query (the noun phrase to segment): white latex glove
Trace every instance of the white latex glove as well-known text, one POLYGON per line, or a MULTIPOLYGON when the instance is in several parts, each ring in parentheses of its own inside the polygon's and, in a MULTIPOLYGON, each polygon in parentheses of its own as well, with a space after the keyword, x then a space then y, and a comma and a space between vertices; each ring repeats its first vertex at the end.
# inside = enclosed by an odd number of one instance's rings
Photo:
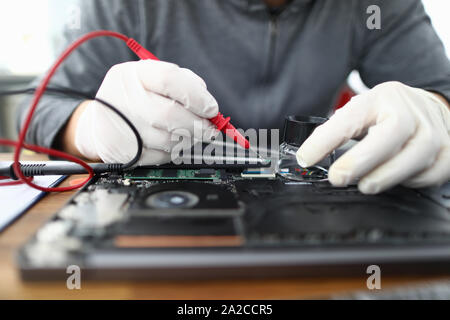
MULTIPOLYGON (((148 165, 166 163, 171 160, 171 150, 179 142, 174 140, 172 134, 177 137, 190 135, 194 140, 209 140, 218 132, 208 120, 218 114, 218 104, 212 95, 208 92, 205 82, 198 76, 188 69, 181 68, 174 64, 165 62, 148 60, 129 62, 113 66, 108 72, 96 96, 118 108, 135 126, 141 135, 145 147, 139 163, 148 165)), ((136 137, 124 121, 112 111, 98 102, 94 101, 87 105, 78 122, 75 135, 75 145, 83 156, 89 159, 100 159, 107 163, 125 163, 129 161, 135 156, 137 149, 136 137)))
POLYGON ((297 152, 297 160, 302 167, 312 166, 353 137, 365 137, 332 165, 329 172, 329 180, 334 186, 343 187, 359 179, 358 187, 361 192, 368 194, 375 194, 401 183, 406 186, 415 188, 442 184, 450 179, 450 112, 448 107, 434 95, 424 90, 410 87, 398 82, 386 82, 361 95, 355 97, 343 108, 339 110, 325 123, 317 128, 297 152))

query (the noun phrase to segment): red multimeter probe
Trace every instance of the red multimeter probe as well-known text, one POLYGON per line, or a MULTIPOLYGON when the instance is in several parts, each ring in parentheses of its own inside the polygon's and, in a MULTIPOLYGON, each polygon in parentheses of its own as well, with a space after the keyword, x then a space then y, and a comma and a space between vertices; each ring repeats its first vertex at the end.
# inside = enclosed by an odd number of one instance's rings
MULTIPOLYGON (((230 117, 225 118, 220 112, 216 117, 209 119, 217 128, 219 131, 223 132, 230 137, 237 143, 246 149, 250 149, 250 144, 248 140, 230 123, 230 117)), ((144 48, 137 42, 131 38, 127 40, 127 45, 141 60, 159 60, 156 56, 144 48)))

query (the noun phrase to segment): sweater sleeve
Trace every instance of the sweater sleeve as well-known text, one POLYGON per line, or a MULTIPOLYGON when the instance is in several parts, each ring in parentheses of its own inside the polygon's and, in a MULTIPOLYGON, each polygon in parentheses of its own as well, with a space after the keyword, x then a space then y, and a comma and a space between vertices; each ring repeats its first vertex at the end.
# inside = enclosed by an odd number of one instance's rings
POLYGON ((365 0, 358 2, 359 6, 357 14, 355 30, 357 35, 358 57, 356 64, 362 79, 369 88, 386 81, 399 81, 408 85, 439 93, 450 102, 450 63, 442 43, 435 31, 420 0, 365 0), (380 8, 381 20, 380 29, 370 29, 365 25, 369 15, 366 9, 371 5, 376 5, 380 8))

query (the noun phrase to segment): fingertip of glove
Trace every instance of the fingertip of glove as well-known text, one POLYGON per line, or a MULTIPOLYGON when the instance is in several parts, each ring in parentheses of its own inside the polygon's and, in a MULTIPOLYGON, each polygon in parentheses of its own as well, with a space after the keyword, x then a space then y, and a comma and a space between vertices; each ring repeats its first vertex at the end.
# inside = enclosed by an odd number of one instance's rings
POLYGON ((358 188, 363 194, 372 195, 380 193, 382 190, 380 189, 382 189, 380 184, 368 179, 362 179, 358 185, 358 188))
POLYGON ((206 100, 206 101, 203 112, 205 117, 209 119, 214 117, 218 115, 219 109, 218 104, 215 98, 210 94, 209 93, 209 97, 206 100))
POLYGON ((315 164, 314 159, 310 159, 312 158, 310 153, 308 150, 308 146, 305 142, 298 150, 296 153, 296 158, 299 165, 303 168, 307 168, 315 164))
POLYGON ((346 171, 338 169, 333 169, 333 168, 329 170, 329 175, 328 177, 330 182, 333 186, 340 187, 346 187, 350 184, 351 177, 350 173, 346 171))
POLYGON ((303 168, 307 168, 309 166, 305 159, 303 158, 301 153, 297 152, 296 156, 297 160, 297 163, 303 168))

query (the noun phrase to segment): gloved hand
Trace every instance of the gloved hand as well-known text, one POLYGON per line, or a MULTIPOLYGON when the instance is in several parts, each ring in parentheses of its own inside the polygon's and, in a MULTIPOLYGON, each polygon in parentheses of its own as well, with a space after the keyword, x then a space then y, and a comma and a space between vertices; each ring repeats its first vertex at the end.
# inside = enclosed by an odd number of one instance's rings
MULTIPOLYGON (((208 141, 217 134, 217 130, 207 119, 215 117, 218 113, 218 104, 212 95, 208 92, 205 82, 198 76, 188 69, 181 68, 174 64, 165 62, 148 60, 129 62, 113 66, 108 72, 98 92, 97 97, 111 104, 121 111, 135 126, 143 139, 144 151, 139 163, 148 165, 165 163, 171 160, 171 150, 178 143, 177 139, 181 136, 189 136, 193 138, 191 144, 198 140, 208 141)), ((98 102, 92 101, 87 106, 77 122, 75 137, 75 146, 85 158, 92 160, 100 159, 107 163, 125 163, 129 161, 135 156, 137 149, 136 139, 132 131, 122 119, 112 111, 98 102)))
POLYGON ((424 90, 410 87, 398 82, 386 82, 361 95, 354 97, 348 104, 338 111, 325 123, 317 128, 297 152, 297 160, 302 167, 312 166, 353 137, 365 137, 331 166, 329 173, 329 180, 334 186, 343 187, 360 178, 358 185, 360 191, 367 194, 375 194, 401 183, 409 187, 422 187, 442 184, 450 179, 450 110, 437 96, 424 90))

